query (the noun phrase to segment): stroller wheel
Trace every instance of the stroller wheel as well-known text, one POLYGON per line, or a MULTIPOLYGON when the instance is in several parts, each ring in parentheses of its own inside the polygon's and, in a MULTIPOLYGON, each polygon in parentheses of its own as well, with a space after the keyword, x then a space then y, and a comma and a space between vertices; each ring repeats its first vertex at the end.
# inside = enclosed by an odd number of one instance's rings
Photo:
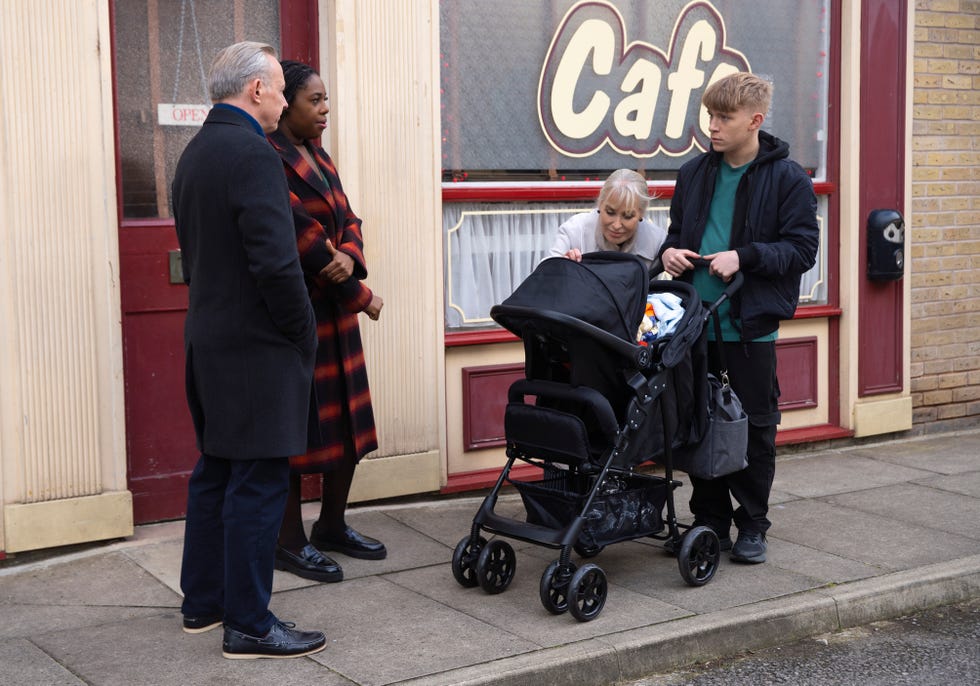
POLYGON ((548 565, 542 575, 539 588, 539 594, 542 604, 549 613, 560 615, 568 610, 568 594, 569 582, 576 569, 575 564, 570 562, 563 566, 556 559, 548 565))
POLYGON ((572 577, 569 586, 569 612, 580 622, 590 621, 598 616, 604 606, 608 591, 608 586, 605 574, 601 568, 593 563, 589 563, 578 569, 572 577))
POLYGON ((605 546, 599 545, 585 545, 581 543, 576 543, 573 547, 574 551, 581 557, 586 558, 591 558, 596 556, 601 553, 605 546))
POLYGON ((495 594, 503 592, 510 585, 516 570, 516 557, 512 546, 506 542, 499 539, 494 539, 481 550, 476 565, 476 574, 480 586, 487 594, 495 594))
POLYGON ((470 537, 466 536, 460 540, 454 551, 452 559, 452 571, 454 577, 460 585, 470 588, 475 587, 479 584, 476 574, 476 562, 481 551, 487 544, 486 538, 479 537, 477 543, 473 545, 470 537))
POLYGON ((702 586, 710 581, 717 570, 720 557, 720 542, 715 532, 708 527, 699 526, 689 531, 683 539, 678 556, 678 564, 681 575, 687 584, 693 586, 702 586))

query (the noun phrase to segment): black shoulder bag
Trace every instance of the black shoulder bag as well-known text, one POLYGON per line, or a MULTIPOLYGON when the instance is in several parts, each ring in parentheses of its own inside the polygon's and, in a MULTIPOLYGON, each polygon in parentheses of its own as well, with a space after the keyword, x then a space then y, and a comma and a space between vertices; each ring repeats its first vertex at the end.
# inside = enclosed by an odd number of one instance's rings
POLYGON ((739 399, 729 384, 727 359, 717 310, 712 313, 722 369, 720 381, 714 374, 708 373, 707 416, 707 429, 701 443, 686 450, 678 451, 675 467, 701 479, 715 479, 747 468, 748 418, 739 399))

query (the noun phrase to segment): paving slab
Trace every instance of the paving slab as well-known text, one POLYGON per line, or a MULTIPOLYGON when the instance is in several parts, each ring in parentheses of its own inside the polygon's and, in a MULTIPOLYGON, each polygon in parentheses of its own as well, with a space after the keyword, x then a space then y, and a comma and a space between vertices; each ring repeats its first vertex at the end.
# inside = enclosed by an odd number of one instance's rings
POLYGON ((310 658, 352 681, 367 686, 386 684, 472 663, 483 663, 535 649, 535 644, 483 621, 455 608, 433 600, 382 577, 368 577, 280 594, 273 599, 273 612, 306 628, 320 628, 328 634, 328 648, 310 658))
POLYGON ((780 516, 778 535, 795 543, 868 564, 879 569, 881 573, 906 569, 975 554, 980 552, 980 544, 977 540, 928 528, 915 524, 900 523, 891 518, 816 500, 802 500, 787 504, 780 516))
POLYGON ((113 551, 105 554, 75 560, 69 563, 34 566, 23 573, 0 576, 0 606, 11 604, 62 605, 69 606, 115 606, 178 607, 181 600, 152 574, 121 552, 113 551))
POLYGON ((941 530, 958 535, 980 540, 980 499, 946 491, 915 483, 904 483, 870 490, 827 497, 822 501, 888 517, 897 522, 903 522, 941 530))
POLYGON ((149 573, 161 583, 175 593, 182 597, 180 586, 180 574, 183 546, 183 539, 169 539, 158 542, 148 543, 138 547, 124 548, 120 552, 149 573))
MULTIPOLYGON (((786 492, 775 487, 771 490, 769 501, 770 507, 783 503, 799 499, 799 496, 786 492)), ((781 463, 777 463, 776 472, 779 472, 781 468, 781 463)))
MULTIPOLYGON (((3 619, 0 623, 0 640, 16 637, 28 637, 43 633, 65 630, 81 631, 107 624, 116 624, 125 623, 135 619, 159 615, 160 607, 129 607, 51 604, 9 604, 3 603, 0 607, 3 619)), ((2 667, 0 669, 0 684, 3 683, 2 667)))
POLYGON ((343 567, 345 580, 430 565, 436 560, 451 558, 452 549, 425 533, 411 528, 386 512, 363 512, 347 517, 348 523, 357 530, 384 543, 388 552, 384 560, 365 560, 353 558, 334 551, 326 552, 343 567))
POLYGON ((587 639, 599 634, 612 633, 645 625, 659 618, 671 618, 682 616, 687 612, 626 588, 610 581, 605 607, 597 618, 587 623, 578 622, 570 614, 554 615, 545 609, 539 599, 539 583, 545 564, 540 564, 531 569, 518 569, 513 581, 503 593, 488 595, 479 588, 463 588, 453 578, 448 567, 429 568, 400 573, 386 577, 394 582, 485 622, 504 632, 514 634, 539 647, 549 647, 587 639))
POLYGON ((340 685, 349 682, 308 658, 288 660, 228 660, 221 656, 221 631, 217 630, 197 635, 190 635, 180 631, 180 614, 174 612, 124 623, 108 624, 82 632, 72 631, 52 632, 35 637, 34 642, 85 683, 103 686, 172 686, 176 684, 232 684, 244 686, 276 683, 340 685))
POLYGON ((928 469, 915 469, 885 462, 849 452, 832 452, 825 454, 794 458, 777 462, 773 488, 793 495, 799 498, 810 498, 848 492, 923 478, 936 474, 928 469))
POLYGON ((18 639, 0 642, 0 684, 43 684, 47 686, 84 686, 84 682, 79 679, 64 667, 28 640, 18 639))
MULTIPOLYGON (((412 528, 431 537, 447 546, 452 550, 463 536, 468 535, 471 524, 484 498, 465 498, 429 506, 421 506, 388 510, 385 513, 412 528)), ((499 514, 510 517, 523 517, 524 509, 519 495, 511 491, 501 493, 494 510, 499 514)))
POLYGON ((789 595, 814 587, 817 583, 810 577, 779 567, 777 561, 781 556, 779 541, 770 540, 770 555, 774 565, 745 565, 730 561, 726 552, 722 554, 715 576, 708 584, 698 587, 689 586, 679 574, 677 560, 662 552, 654 557, 649 565, 625 565, 610 575, 618 583, 634 591, 660 600, 669 605, 681 608, 688 614, 708 613, 755 602, 763 599, 789 595))
POLYGON ((915 483, 919 483, 944 490, 969 496, 976 498, 980 498, 980 470, 977 471, 947 476, 931 477, 916 481, 915 483))
POLYGON ((770 558, 766 565, 771 565, 811 579, 816 586, 841 584, 870 577, 880 573, 880 569, 865 563, 775 537, 768 538, 778 555, 770 558))
MULTIPOLYGON (((381 560, 366 560, 354 558, 335 551, 324 551, 342 567, 345 581, 432 564, 433 560, 451 560, 452 550, 426 533, 405 524, 389 512, 375 511, 358 511, 346 516, 348 524, 357 530, 384 543, 388 552, 386 558, 381 560)), ((274 575, 273 593, 318 586, 319 582, 304 579, 287 572, 277 570, 274 575)), ((315 514, 311 513, 311 519, 305 520, 306 530, 310 531, 315 514)))
POLYGON ((841 454, 871 457, 877 460, 945 474, 955 474, 980 470, 980 432, 941 435, 905 441, 896 441, 865 447, 859 447, 846 450, 841 454))

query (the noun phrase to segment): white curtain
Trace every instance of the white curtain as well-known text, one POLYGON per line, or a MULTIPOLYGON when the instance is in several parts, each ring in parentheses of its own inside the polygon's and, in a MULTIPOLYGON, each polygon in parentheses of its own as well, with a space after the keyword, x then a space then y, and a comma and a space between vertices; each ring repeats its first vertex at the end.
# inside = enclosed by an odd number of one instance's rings
MULTIPOLYGON (((447 330, 461 330, 493 327, 490 308, 506 299, 548 253, 560 225, 574 214, 594 208, 594 202, 575 203, 444 203, 443 231, 446 242, 445 287, 445 313, 447 330)), ((801 304, 826 303, 826 198, 821 197, 817 213, 822 235, 817 264, 801 279, 801 304)), ((669 199, 651 202, 646 219, 666 229, 669 222, 669 199)))
MULTIPOLYGON (((489 309, 507 298, 548 253, 560 225, 574 214, 594 208, 594 202, 557 204, 548 203, 444 203, 443 228, 447 241, 446 250, 445 293, 447 329, 484 328, 492 324, 489 309)), ((651 207, 647 217, 666 228, 667 204, 662 207, 651 207)))

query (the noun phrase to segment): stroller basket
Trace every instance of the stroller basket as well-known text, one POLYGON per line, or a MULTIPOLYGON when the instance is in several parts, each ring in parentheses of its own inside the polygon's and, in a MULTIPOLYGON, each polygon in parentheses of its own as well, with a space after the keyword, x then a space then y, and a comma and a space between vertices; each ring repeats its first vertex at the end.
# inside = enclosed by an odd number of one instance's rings
MULTIPOLYGON (((667 500, 668 484, 666 479, 652 475, 610 472, 598 489, 589 509, 585 514, 585 523, 579 536, 579 544, 584 548, 594 548, 661 532, 664 526, 661 512, 667 500)), ((595 476, 579 474, 573 471, 545 467, 544 480, 537 482, 527 482, 508 479, 517 489, 524 503, 528 523, 559 529, 580 515, 594 484, 595 476)))

